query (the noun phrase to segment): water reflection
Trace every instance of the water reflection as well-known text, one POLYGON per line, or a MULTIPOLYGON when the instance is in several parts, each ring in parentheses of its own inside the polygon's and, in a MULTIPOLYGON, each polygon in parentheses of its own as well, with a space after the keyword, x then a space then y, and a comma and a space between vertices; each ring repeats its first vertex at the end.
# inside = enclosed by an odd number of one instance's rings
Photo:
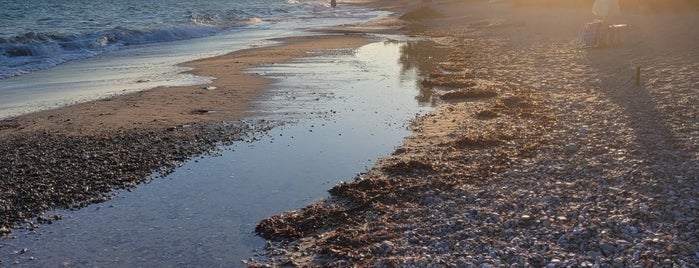
MULTIPOLYGON (((449 55, 449 51, 448 47, 440 45, 430 40, 422 40, 418 41, 407 42, 401 45, 400 52, 399 63, 401 64, 403 73, 416 70, 419 77, 426 77, 438 69, 440 63, 445 61, 449 55)), ((419 94, 415 97, 421 105, 435 105, 436 100, 433 100, 432 87, 426 86, 419 79, 414 82, 416 82, 416 86, 419 90, 419 94)))
POLYGON ((409 55, 415 46, 407 43, 380 42, 367 45, 354 52, 340 51, 334 55, 309 58, 290 63, 257 68, 251 71, 279 79, 274 90, 270 91, 269 99, 256 105, 272 119, 291 118, 295 123, 274 129, 257 142, 236 144, 216 157, 204 157, 188 162, 166 177, 138 187, 131 192, 118 193, 115 199, 72 212, 61 212, 64 219, 52 225, 44 225, 34 234, 18 233, 18 239, 0 241, 0 265, 17 262, 19 266, 38 267, 81 266, 233 267, 242 266, 240 260, 252 256, 254 248, 261 248, 265 242, 253 234, 254 227, 259 220, 270 215, 302 207, 325 196, 328 189, 342 180, 349 180, 372 165, 379 157, 389 154, 410 132, 405 128, 415 115, 429 111, 430 107, 414 100, 420 95, 418 73, 426 73, 430 70, 414 61, 420 59, 409 55))

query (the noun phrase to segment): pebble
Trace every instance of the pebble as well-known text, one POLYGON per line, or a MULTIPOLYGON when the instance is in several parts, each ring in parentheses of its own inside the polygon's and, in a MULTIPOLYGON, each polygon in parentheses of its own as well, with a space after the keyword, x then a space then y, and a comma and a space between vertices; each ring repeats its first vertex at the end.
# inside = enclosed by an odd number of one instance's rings
POLYGON ((390 241, 383 241, 379 246, 378 250, 379 254, 388 254, 392 253, 393 249, 396 246, 390 241))
POLYGON ((638 233, 638 229, 636 227, 630 226, 628 229, 629 233, 633 235, 639 234, 638 233))
POLYGON ((605 256, 609 256, 614 255, 612 254, 616 252, 616 247, 610 244, 606 243, 603 243, 599 245, 602 252, 605 256))
POLYGON ((575 153, 580 149, 579 145, 578 145, 574 143, 569 143, 571 144, 567 144, 564 149, 566 154, 571 154, 575 153))

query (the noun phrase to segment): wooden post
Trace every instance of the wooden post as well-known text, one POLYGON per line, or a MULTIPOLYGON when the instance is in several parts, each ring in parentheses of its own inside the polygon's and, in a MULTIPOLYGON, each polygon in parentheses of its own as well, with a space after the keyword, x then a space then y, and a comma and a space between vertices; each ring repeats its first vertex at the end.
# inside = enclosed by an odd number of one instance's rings
POLYGON ((640 80, 641 68, 642 67, 638 66, 636 68, 636 86, 640 86, 640 80))

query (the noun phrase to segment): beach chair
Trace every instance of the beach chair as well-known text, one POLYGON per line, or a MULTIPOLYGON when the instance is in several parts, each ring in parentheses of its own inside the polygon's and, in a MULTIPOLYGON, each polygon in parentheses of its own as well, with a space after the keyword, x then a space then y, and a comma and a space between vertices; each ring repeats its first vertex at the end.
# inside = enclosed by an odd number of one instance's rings
POLYGON ((602 29, 602 21, 597 20, 592 22, 587 23, 583 26, 578 35, 577 41, 580 47, 584 48, 597 47, 600 37, 602 29))
POLYGON ((622 32, 627 26, 627 24, 613 24, 615 25, 611 25, 607 26, 606 31, 605 38, 605 42, 604 46, 616 46, 620 44, 622 39, 622 32))
POLYGON ((578 35, 578 43, 581 48, 592 48, 601 47, 616 46, 620 44, 622 39, 622 32, 627 26, 627 24, 620 24, 606 25, 600 20, 593 21, 595 22, 586 23, 582 28, 578 35))

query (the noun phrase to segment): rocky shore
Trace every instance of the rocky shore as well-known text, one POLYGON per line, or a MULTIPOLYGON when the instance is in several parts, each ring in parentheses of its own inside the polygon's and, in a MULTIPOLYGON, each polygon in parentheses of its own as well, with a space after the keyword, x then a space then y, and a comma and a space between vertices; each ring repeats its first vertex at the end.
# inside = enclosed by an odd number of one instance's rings
POLYGON ((274 125, 270 122, 246 120, 241 120, 222 124, 202 124, 182 125, 161 130, 149 130, 135 129, 113 133, 78 136, 47 132, 16 135, 9 136, 0 141, 0 173, 3 179, 0 185, 0 234, 10 235, 13 227, 33 229, 61 218, 61 214, 49 215, 42 213, 54 209, 75 209, 109 199, 115 190, 132 188, 155 177, 168 175, 178 164, 198 155, 215 152, 221 146, 237 141, 254 139, 254 135, 265 131, 274 125))
MULTIPOLYGON (((428 48, 406 46, 404 54, 425 65, 423 87, 431 88, 432 98, 441 105, 435 112, 414 120, 414 133, 401 147, 352 181, 330 188, 331 197, 301 209, 263 219, 255 230, 269 241, 263 253, 245 262, 248 266, 503 267, 697 267, 699 262, 699 195, 699 77, 698 16, 694 13, 629 13, 615 19, 629 25, 619 46, 597 49, 582 49, 574 41, 580 26, 592 19, 588 9, 529 6, 512 7, 505 1, 462 1, 381 0, 371 3, 379 7, 411 10, 404 14, 407 33, 431 41, 428 48), (634 74, 640 66, 641 82, 636 86, 634 74)), ((297 45, 245 51, 192 63, 199 74, 219 77, 212 85, 172 89, 157 89, 0 121, 0 235, 11 236, 12 228, 33 229, 60 219, 61 215, 41 214, 55 208, 77 208, 109 198, 114 189, 128 189, 159 175, 167 174, 176 164, 234 141, 255 138, 250 134, 267 131, 273 122, 241 120, 269 82, 241 70, 305 55, 309 50, 359 46, 366 37, 349 33, 367 31, 367 27, 341 29, 342 37, 319 36, 295 40, 297 45)))
POLYGON ((434 96, 443 96, 438 110, 413 122, 414 133, 395 153, 382 159, 373 169, 329 190, 331 197, 299 210, 269 217, 258 224, 256 232, 270 241, 264 253, 245 263, 252 267, 277 266, 336 267, 697 267, 699 262, 699 194, 699 105, 699 51, 696 25, 698 18, 695 13, 629 13, 617 19, 630 25, 620 46, 596 49, 582 49, 574 42, 579 27, 590 19, 589 10, 570 8, 514 7, 498 1, 434 1, 419 8, 429 8, 431 17, 412 22, 412 33, 434 41, 448 51, 446 58, 423 56, 436 62, 423 84, 433 87, 434 96), (635 67, 641 67, 643 77, 637 86, 634 81, 635 67))

